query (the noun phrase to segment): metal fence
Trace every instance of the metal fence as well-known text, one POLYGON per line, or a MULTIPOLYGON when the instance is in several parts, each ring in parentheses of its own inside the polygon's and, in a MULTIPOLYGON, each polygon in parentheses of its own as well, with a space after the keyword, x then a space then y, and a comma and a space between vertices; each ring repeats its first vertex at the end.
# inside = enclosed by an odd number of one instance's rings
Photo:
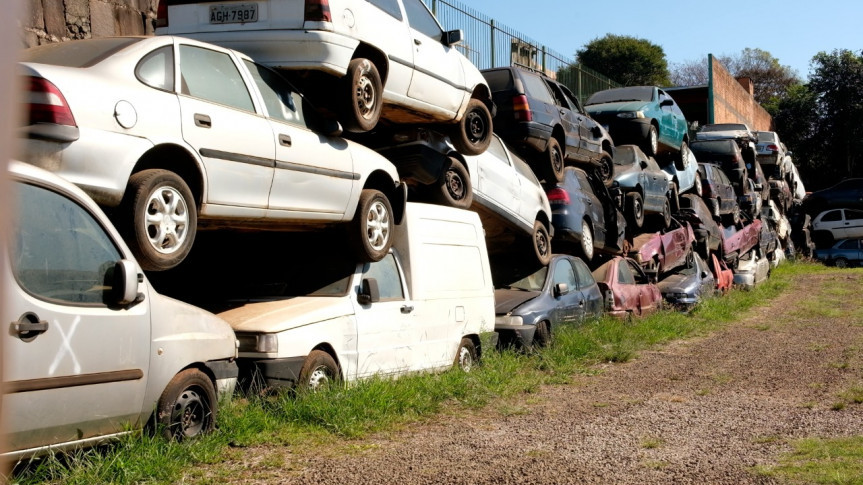
POLYGON ((480 69, 520 64, 541 71, 567 85, 582 102, 592 93, 622 85, 605 76, 575 62, 573 56, 564 56, 504 25, 497 23, 490 17, 453 0, 424 0, 446 30, 463 29, 465 40, 458 48, 480 69))

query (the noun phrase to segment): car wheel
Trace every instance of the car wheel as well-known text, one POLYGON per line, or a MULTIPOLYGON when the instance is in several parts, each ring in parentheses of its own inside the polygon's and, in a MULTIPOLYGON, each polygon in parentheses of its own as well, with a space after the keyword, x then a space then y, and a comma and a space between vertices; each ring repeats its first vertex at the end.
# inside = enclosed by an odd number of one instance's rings
POLYGON ((338 366, 330 354, 321 350, 313 350, 307 357, 300 372, 297 384, 298 390, 316 391, 324 388, 327 386, 340 382, 341 378, 338 366))
POLYGON ((682 140, 680 148, 678 152, 674 157, 674 161, 678 170, 683 171, 687 165, 689 150, 687 143, 682 140))
POLYGON ((582 227, 580 249, 581 255, 585 262, 589 262, 592 260, 594 253, 594 241, 590 222, 586 219, 582 221, 582 227))
POLYGON ((597 170, 597 174, 607 187, 611 186, 614 180, 614 164, 611 155, 607 152, 603 151, 599 163, 597 170))
POLYGON ((565 165, 564 154, 557 139, 552 136, 548 142, 546 150, 540 157, 539 163, 546 182, 551 183, 562 182, 564 177, 564 169, 565 165))
POLYGON ((834 265, 838 268, 843 268, 843 269, 848 267, 848 260, 844 258, 840 257, 834 260, 834 265))
POLYGON ((631 192, 626 195, 626 210, 627 224, 639 229, 642 228, 644 221, 644 215, 643 200, 639 192, 631 192))
POLYGON ((189 253, 195 238, 197 226, 197 210, 195 200, 187 184, 175 173, 161 169, 151 169, 139 172, 131 176, 119 215, 118 225, 122 228, 130 247, 142 268, 151 271, 162 271, 170 269, 181 263, 189 253))
POLYGON ((656 156, 658 149, 658 133, 657 129, 653 124, 649 128, 647 139, 645 140, 645 144, 644 149, 645 153, 650 156, 656 156))
POLYGON ((217 406, 216 390, 213 383, 208 376, 198 369, 191 368, 180 372, 169 382, 158 401, 156 423, 162 436, 169 440, 174 439, 179 441, 206 433, 214 429, 217 406))
POLYGON ((544 347, 548 346, 551 342, 551 334, 548 320, 547 322, 544 320, 537 323, 536 325, 534 337, 534 342, 537 347, 544 347))
POLYGON ((388 252, 393 242, 393 212, 389 200, 382 192, 372 189, 364 189, 361 193, 354 219, 352 234, 356 240, 354 246, 357 251, 357 256, 364 262, 381 260, 388 252))
POLYGON ((690 190, 690 194, 691 192, 699 197, 703 197, 703 186, 700 178, 696 173, 696 175, 693 186, 690 190))
POLYGON ((451 134, 451 141, 458 152, 467 155, 478 155, 484 152, 490 146, 493 128, 491 112, 487 106, 480 99, 472 98, 469 102, 465 113, 451 134))
POLYGON ((534 224, 533 234, 532 236, 533 248, 537 261, 542 265, 546 265, 550 263, 552 254, 551 249, 551 242, 547 228, 542 222, 537 220, 534 224))
POLYGON ((466 372, 470 372, 475 365, 478 364, 478 356, 475 344, 469 337, 462 338, 458 348, 454 362, 454 367, 466 372))
POLYGON ((659 217, 660 230, 668 229, 671 224, 671 213, 670 202, 668 197, 666 197, 664 202, 663 209, 659 217))
POLYGON ((342 122, 347 131, 360 133, 372 130, 378 123, 383 105, 382 100, 383 87, 379 72, 373 62, 364 58, 357 58, 350 61, 345 78, 345 84, 350 102, 346 107, 342 122))
POLYGON ((444 163, 444 165, 434 193, 436 202, 446 205, 464 209, 468 209, 472 206, 473 194, 472 186, 469 174, 466 168, 459 160, 449 157, 444 163))

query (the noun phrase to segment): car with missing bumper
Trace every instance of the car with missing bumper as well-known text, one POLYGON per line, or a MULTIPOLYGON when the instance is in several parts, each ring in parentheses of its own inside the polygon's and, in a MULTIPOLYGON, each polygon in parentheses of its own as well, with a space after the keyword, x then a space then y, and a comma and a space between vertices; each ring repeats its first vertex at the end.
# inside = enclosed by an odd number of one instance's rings
POLYGON ((663 299, 660 291, 657 286, 653 284, 637 262, 629 258, 621 256, 615 256, 597 268, 592 273, 605 298, 605 313, 611 316, 623 319, 646 315, 657 311, 661 306, 663 299))
POLYGON ((476 155, 487 148, 493 128, 492 121, 495 111, 489 88, 479 71, 460 50, 464 35, 462 30, 445 31, 422 0, 369 1, 365 0, 220 0, 162 0, 159 5, 156 33, 185 36, 220 45, 246 53, 265 65, 284 71, 319 105, 337 115, 348 131, 365 132, 384 124, 423 124, 439 128, 450 135, 459 152, 476 155))
POLYGON ((22 160, 55 172, 79 186, 98 203, 108 209, 145 271, 167 270, 180 264, 190 251, 199 227, 294 230, 338 224, 346 230, 358 257, 367 260, 383 259, 392 243, 393 226, 401 220, 406 194, 394 165, 370 149, 337 136, 341 131, 338 123, 322 118, 298 91, 278 73, 237 52, 177 36, 96 38, 39 46, 23 51, 21 66, 28 115, 20 131, 22 160))
POLYGON ((9 327, 2 338, 4 378, 2 433, 3 448, 0 455, 5 460, 93 446, 145 428, 169 438, 184 439, 214 430, 220 395, 231 395, 237 378, 237 340, 230 326, 216 315, 157 293, 106 216, 86 194, 66 180, 27 164, 12 162, 9 169, 13 222, 12 230, 5 234, 10 252, 3 255, 0 314, 9 327))
POLYGON ((682 266, 691 265, 694 251, 695 239, 694 231, 688 222, 680 222, 672 217, 672 224, 667 228, 654 233, 642 233, 634 238, 629 256, 641 265, 648 275, 657 278, 682 266))
POLYGON ((667 303, 687 311, 705 299, 711 297, 716 293, 717 282, 708 265, 699 255, 695 253, 690 264, 656 283, 667 303))
POLYGON ((665 172, 661 170, 653 157, 647 156, 637 145, 619 145, 617 151, 617 155, 614 161, 615 165, 615 173, 613 187, 623 192, 623 209, 627 219, 627 228, 634 233, 643 227, 647 215, 657 218, 659 227, 666 228, 671 224, 671 198, 676 197, 672 192, 672 186, 665 172))

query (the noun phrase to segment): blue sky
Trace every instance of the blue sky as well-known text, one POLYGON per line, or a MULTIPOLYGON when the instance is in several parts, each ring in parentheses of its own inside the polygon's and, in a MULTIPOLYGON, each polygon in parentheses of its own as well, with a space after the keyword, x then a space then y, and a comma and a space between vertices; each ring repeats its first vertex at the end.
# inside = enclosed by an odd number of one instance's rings
POLYGON ((669 64, 701 59, 707 55, 737 54, 746 47, 768 50, 782 65, 791 66, 803 80, 809 76, 811 58, 820 51, 831 52, 839 47, 859 52, 863 47, 863 0, 772 0, 748 1, 738 0, 690 1, 612 0, 601 1, 569 0, 458 0, 563 55, 572 55, 590 41, 609 33, 643 38, 663 47, 669 64))

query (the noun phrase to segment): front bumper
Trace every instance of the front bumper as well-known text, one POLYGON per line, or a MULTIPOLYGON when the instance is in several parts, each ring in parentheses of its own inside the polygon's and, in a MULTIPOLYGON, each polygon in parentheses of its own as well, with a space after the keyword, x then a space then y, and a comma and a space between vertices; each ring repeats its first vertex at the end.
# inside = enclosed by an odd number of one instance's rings
POLYGON ((294 357, 277 359, 265 359, 255 360, 238 358, 239 374, 238 381, 242 388, 249 389, 263 389, 294 388, 299 380, 299 375, 307 356, 294 357))

